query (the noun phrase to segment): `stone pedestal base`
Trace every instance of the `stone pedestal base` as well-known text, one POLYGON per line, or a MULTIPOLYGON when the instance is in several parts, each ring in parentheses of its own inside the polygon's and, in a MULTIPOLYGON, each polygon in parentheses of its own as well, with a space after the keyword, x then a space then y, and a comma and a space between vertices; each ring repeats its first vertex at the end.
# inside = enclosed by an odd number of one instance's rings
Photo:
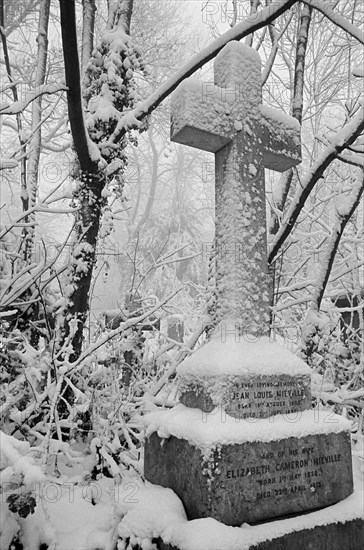
MULTIPOLYGON (((357 519, 341 523, 329 523, 325 525, 309 529, 304 529, 285 534, 260 543, 242 547, 241 550, 362 550, 364 538, 364 520, 357 519)), ((179 548, 165 543, 159 539, 158 550, 184 550, 184 548, 179 548)), ((211 550, 207 548, 203 550, 211 550)), ((197 547, 201 550, 200 546, 197 547)))
POLYGON ((145 477, 151 483, 172 489, 182 501, 189 520, 211 517, 228 526, 240 526, 244 523, 251 523, 316 509, 333 504, 348 497, 353 491, 350 433, 344 431, 337 433, 316 433, 302 437, 287 437, 274 441, 258 441, 229 445, 221 445, 213 450, 208 457, 199 449, 187 441, 173 436, 163 439, 153 432, 145 446, 145 477))

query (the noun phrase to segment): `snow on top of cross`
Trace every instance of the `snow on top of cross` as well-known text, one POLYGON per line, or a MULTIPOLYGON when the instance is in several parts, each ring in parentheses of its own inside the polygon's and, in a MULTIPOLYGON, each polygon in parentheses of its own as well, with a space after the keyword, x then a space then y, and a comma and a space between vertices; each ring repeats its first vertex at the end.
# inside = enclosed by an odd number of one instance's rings
POLYGON ((349 421, 331 411, 317 410, 313 409, 287 414, 280 414, 267 418, 260 419, 252 418, 238 420, 228 415, 220 408, 216 408, 210 413, 203 413, 200 409, 187 407, 182 404, 179 404, 172 409, 152 412, 143 417, 146 428, 146 436, 148 437, 156 431, 160 437, 167 438, 171 436, 188 441, 205 453, 207 457, 211 450, 220 445, 231 445, 257 441, 264 442, 270 442, 292 437, 302 438, 311 435, 339 433, 350 430, 351 425, 349 421))
POLYGON ((199 80, 193 77, 184 80, 178 87, 172 93, 170 97, 171 98, 171 102, 178 97, 179 94, 182 89, 186 89, 192 93, 195 92, 201 94, 201 91, 202 81, 199 80))
MULTIPOLYGON (((202 81, 192 77, 185 80, 179 86, 171 95, 171 107, 174 112, 176 104, 182 94, 188 94, 190 101, 194 99, 201 104, 202 107, 208 104, 212 104, 216 110, 220 109, 222 113, 224 113, 225 105, 221 105, 227 103, 232 104, 236 103, 238 98, 236 89, 233 87, 223 89, 214 85, 210 82, 202 81), (218 102, 217 104, 213 102, 218 102)), ((194 102, 192 107, 196 108, 196 104, 194 102)), ((205 116, 205 109, 201 114, 205 116)), ((186 107, 184 103, 183 107, 184 111, 186 107)))
POLYGON ((263 119, 263 123, 265 119, 270 123, 273 121, 277 124, 284 127, 284 129, 290 129, 299 132, 301 131, 301 126, 298 120, 292 116, 288 115, 280 109, 278 110, 269 106, 265 105, 261 105, 261 112, 263 119))
POLYGON ((254 103, 260 103, 261 99, 261 60, 259 55, 256 50, 240 42, 232 41, 223 48, 215 58, 214 67, 214 82, 219 86, 225 87, 234 85, 238 86, 240 98, 237 101, 251 101, 254 103))
POLYGON ((244 61, 248 59, 260 65, 261 59, 259 53, 253 48, 241 42, 234 40, 232 40, 224 46, 216 56, 214 64, 216 64, 222 61, 225 63, 227 62, 226 57, 239 59, 244 58, 244 61))
POLYGON ((206 377, 238 375, 242 376, 253 375, 288 375, 292 376, 301 375, 311 375, 311 370, 304 361, 276 342, 270 341, 269 337, 256 337, 245 334, 239 335, 238 330, 232 321, 222 321, 217 327, 211 340, 182 362, 177 369, 178 374, 184 377, 191 376, 202 378, 206 377))

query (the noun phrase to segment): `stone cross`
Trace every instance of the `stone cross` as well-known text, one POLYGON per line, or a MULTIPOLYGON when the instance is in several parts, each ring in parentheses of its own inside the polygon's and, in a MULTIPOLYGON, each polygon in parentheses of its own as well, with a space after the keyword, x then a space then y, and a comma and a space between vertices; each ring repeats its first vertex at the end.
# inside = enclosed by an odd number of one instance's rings
POLYGON ((183 144, 215 153, 215 192, 216 224, 215 239, 217 307, 217 320, 239 320, 248 332, 254 334, 263 334, 269 331, 269 309, 271 298, 272 286, 268 270, 267 252, 265 190, 264 167, 282 172, 301 162, 300 127, 295 119, 262 104, 261 63, 260 56, 254 49, 233 40, 221 50, 214 61, 214 84, 187 78, 171 97, 171 141, 183 144))

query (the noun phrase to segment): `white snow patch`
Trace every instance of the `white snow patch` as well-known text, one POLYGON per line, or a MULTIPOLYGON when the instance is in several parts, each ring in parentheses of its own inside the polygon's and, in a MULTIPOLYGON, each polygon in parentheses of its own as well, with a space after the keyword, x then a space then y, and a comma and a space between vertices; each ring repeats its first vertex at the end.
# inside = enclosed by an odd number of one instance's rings
POLYGON ((58 550, 105 550, 116 547, 125 549, 126 539, 130 538, 130 543, 137 544, 144 550, 155 550, 152 540, 159 537, 165 542, 185 550, 245 550, 266 540, 273 540, 282 535, 333 523, 343 523, 363 517, 363 472, 360 456, 353 456, 354 493, 345 500, 324 509, 286 519, 272 521, 256 526, 244 524, 240 527, 230 527, 210 518, 188 521, 181 501, 172 490, 144 482, 138 477, 125 477, 119 485, 112 480, 104 477, 95 481, 80 484, 81 476, 64 477, 59 483, 52 479, 41 486, 37 484, 37 505, 34 513, 18 522, 15 515, 9 512, 4 501, 1 507, 0 548, 8 548, 11 540, 21 525, 22 540, 26 548, 38 548, 42 542, 58 550), (117 540, 119 535, 125 540, 117 540), (94 503, 90 502, 93 495, 94 503))
POLYGON ((156 431, 160 437, 165 438, 172 436, 188 441, 203 451, 208 451, 219 445, 227 445, 258 441, 265 442, 275 441, 286 438, 293 437, 301 438, 310 435, 338 433, 350 430, 351 425, 349 421, 329 411, 318 409, 306 410, 288 414, 281 414, 261 419, 252 418, 246 419, 236 419, 226 414, 224 410, 218 407, 210 413, 204 413, 199 409, 189 408, 179 403, 174 409, 151 412, 144 417, 147 438, 156 431))
POLYGON ((248 60, 260 65, 261 63, 260 55, 254 48, 250 47, 243 43, 236 40, 232 40, 226 44, 222 50, 217 54, 215 60, 215 64, 221 61, 226 62, 226 58, 233 55, 237 58, 243 58, 244 62, 248 60))
POLYGON ((311 370, 304 361, 279 344, 264 336, 260 337, 239 333, 235 325, 223 320, 218 326, 211 340, 182 362, 177 370, 178 374, 183 377, 190 376, 201 378, 207 377, 237 375, 244 376, 285 375, 293 376, 300 375, 311 375, 311 370))
POLYGON ((57 540, 57 550, 79 550, 84 549, 91 550, 108 547, 112 538, 113 528, 113 512, 109 502, 110 489, 113 481, 109 480, 93 482, 88 486, 72 486, 71 483, 60 489, 63 498, 59 497, 53 485, 54 495, 47 495, 52 504, 48 505, 50 518, 55 528, 57 540), (90 501, 95 498, 95 505, 90 501))
POLYGON ((358 65, 356 66, 355 66, 352 72, 352 74, 356 77, 363 78, 364 76, 364 68, 362 66, 358 65))
POLYGON ((97 146, 90 138, 88 134, 87 133, 86 139, 87 137, 87 145, 89 154, 92 161, 97 162, 99 161, 101 157, 99 148, 97 146))
POLYGON ((140 489, 138 496, 139 504, 135 505, 123 518, 119 527, 119 533, 126 537, 131 536, 131 542, 144 542, 143 550, 151 550, 153 547, 149 541, 154 537, 160 537, 163 541, 183 550, 246 550, 264 541, 273 540, 283 535, 333 523, 341 523, 362 518, 364 497, 362 487, 356 487, 354 493, 344 500, 334 505, 324 509, 286 519, 278 520, 255 526, 244 524, 240 527, 233 527, 227 526, 211 518, 207 518, 187 521, 179 500, 171 490, 145 483, 140 489))
POLYGON ((5 502, 4 495, 3 493, 3 498, 0 502, 0 519, 1 517, 0 526, 0 548, 8 549, 13 539, 18 532, 20 527, 13 514, 9 511, 8 507, 5 502))
POLYGON ((34 458, 29 455, 31 448, 29 443, 17 439, 0 431, 0 479, 1 483, 10 482, 13 478, 13 476, 21 476, 22 480, 25 485, 43 481, 45 477, 41 467, 36 464, 34 458))
POLYGON ((253 176, 256 176, 257 172, 257 168, 253 165, 255 164, 250 163, 249 166, 249 174, 253 176))
POLYGON ((300 124, 297 119, 285 113, 281 110, 278 110, 266 105, 262 105, 260 106, 262 116, 269 121, 277 124, 282 127, 300 132, 301 128, 300 124))
POLYGON ((162 535, 168 539, 167 531, 176 529, 177 524, 186 525, 187 520, 183 505, 179 498, 171 489, 162 487, 146 482, 145 483, 137 479, 130 484, 130 487, 122 488, 117 497, 119 513, 124 516, 118 526, 118 532, 120 537, 131 538, 130 543, 134 545, 139 544, 143 550, 151 550, 155 547, 147 543, 153 538, 162 535), (131 497, 131 491, 134 493, 131 497))

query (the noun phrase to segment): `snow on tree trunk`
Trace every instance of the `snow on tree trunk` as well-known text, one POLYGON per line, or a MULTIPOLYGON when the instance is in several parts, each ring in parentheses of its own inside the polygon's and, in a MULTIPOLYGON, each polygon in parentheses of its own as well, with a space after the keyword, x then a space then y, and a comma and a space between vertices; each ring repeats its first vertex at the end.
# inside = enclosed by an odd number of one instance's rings
POLYGON ((87 116, 84 117, 81 87, 79 62, 77 53, 77 39, 74 2, 69 0, 61 0, 61 22, 66 78, 68 89, 68 106, 71 129, 77 161, 76 173, 77 189, 74 195, 74 199, 79 208, 76 218, 73 252, 67 274, 67 284, 63 311, 58 323, 61 329, 60 350, 64 345, 73 344, 68 358, 73 363, 81 353, 84 328, 89 307, 91 281, 96 258, 96 249, 103 212, 107 206, 107 183, 112 181, 122 186, 122 175, 127 163, 125 151, 129 136, 125 135, 118 148, 107 146, 110 134, 116 126, 124 110, 132 108, 137 96, 134 81, 134 71, 143 69, 139 52, 133 44, 129 35, 132 6, 131 0, 125 0, 114 3, 111 9, 113 27, 105 32, 100 43, 95 49, 87 65, 83 85, 83 98, 87 108, 87 116))

